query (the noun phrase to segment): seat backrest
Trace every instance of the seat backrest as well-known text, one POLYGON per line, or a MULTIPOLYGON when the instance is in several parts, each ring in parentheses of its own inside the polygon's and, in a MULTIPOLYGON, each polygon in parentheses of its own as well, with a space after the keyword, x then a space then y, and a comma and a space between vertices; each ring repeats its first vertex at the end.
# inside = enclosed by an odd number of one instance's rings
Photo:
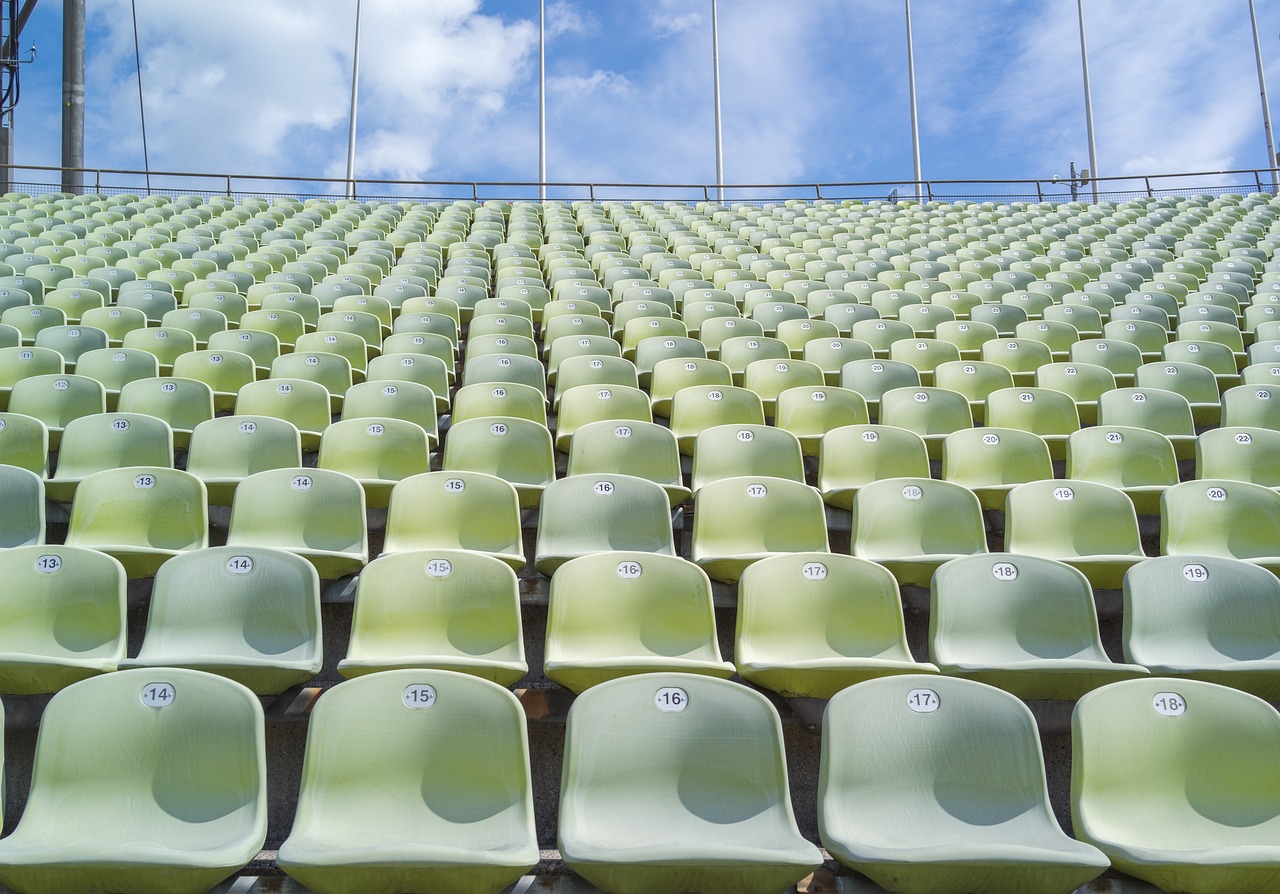
POLYGON ((513 485, 493 475, 468 471, 441 471, 412 476, 397 483, 391 494, 383 552, 388 553, 427 549, 462 549, 493 554, 518 556, 520 567, 524 564, 521 535, 519 497, 513 485))
POLYGON ((869 482, 859 489, 853 500, 853 527, 851 551, 855 556, 871 559, 912 557, 936 554, 968 554, 986 552, 987 546, 980 504, 972 491, 958 484, 922 478, 917 479, 899 478, 869 482))
POLYGON ((1170 485, 1178 483, 1178 469, 1173 446, 1164 435, 1144 429, 1125 426, 1109 425, 1084 428, 1070 434, 1067 443, 1067 478, 1094 481, 1120 488, 1151 485, 1170 485))
POLYGON ((1161 499, 1160 554, 1165 555, 1206 554, 1244 559, 1269 558, 1280 554, 1280 493, 1258 484, 1217 479, 1202 479, 1174 485, 1165 491, 1161 499))
POLYGON ((568 559, 594 552, 624 550, 676 555, 668 498, 659 484, 624 474, 573 475, 550 482, 542 492, 536 543, 536 564, 543 573, 550 574, 568 559))
POLYGON ((49 436, 47 428, 39 419, 16 413, 0 413, 0 464, 20 467, 36 474, 42 478, 48 478, 49 462, 49 436))
POLYGON ((1280 432, 1268 429, 1234 426, 1222 426, 1201 433, 1196 440, 1195 470, 1197 479, 1226 479, 1247 481, 1270 487, 1280 487, 1280 432))
POLYGON ((362 552, 368 554, 364 495, 359 483, 351 476, 330 469, 268 469, 245 477, 237 487, 228 532, 228 544, 251 544, 289 549, 362 552))
POLYGON ((805 479, 801 446, 797 437, 787 430, 770 426, 729 423, 706 428, 699 432, 694 442, 691 488, 695 493, 707 483, 724 478, 743 476, 763 476, 787 479, 803 483, 805 479))
POLYGON ((1120 489, 1090 481, 1066 480, 1046 480, 1026 483, 1013 488, 1006 499, 1006 550, 1015 553, 1063 558, 1071 556, 1109 555, 1144 556, 1139 535, 1136 513, 1130 499, 1120 489))

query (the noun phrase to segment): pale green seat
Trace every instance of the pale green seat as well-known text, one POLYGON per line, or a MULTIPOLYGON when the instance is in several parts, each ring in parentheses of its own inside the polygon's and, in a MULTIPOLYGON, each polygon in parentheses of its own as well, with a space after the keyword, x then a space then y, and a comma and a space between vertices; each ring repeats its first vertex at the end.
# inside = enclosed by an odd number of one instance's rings
POLYGON ((1176 457, 1180 460, 1193 459, 1195 449, 1195 431, 1191 405, 1185 397, 1175 392, 1154 388, 1116 388, 1101 395, 1098 404, 1098 426, 1128 425, 1155 431, 1168 437, 1174 448, 1176 457))
POLYGON ((134 413, 147 415, 166 421, 173 433, 174 446, 178 449, 185 449, 189 444, 191 433, 200 424, 215 417, 213 389, 203 381, 176 377, 155 377, 135 380, 124 384, 117 401, 117 410, 122 413, 134 413))
POLYGON ((1230 388, 1221 395, 1221 423, 1223 427, 1246 427, 1261 428, 1280 431, 1280 389, 1269 385, 1263 386, 1246 384, 1230 388))
POLYGON ((829 506, 851 511, 854 496, 858 488, 878 479, 904 477, 929 478, 929 461, 926 444, 921 436, 911 431, 890 425, 845 425, 827 432, 820 442, 817 484, 824 500, 829 506))
POLYGON ((1197 479, 1225 479, 1246 481, 1273 488, 1280 487, 1280 431, 1247 427, 1222 427, 1203 432, 1197 437, 1195 466, 1197 479))
POLYGON ((322 433, 316 468, 342 472, 357 479, 364 490, 367 508, 386 508, 394 484, 405 478, 430 471, 430 448, 426 430, 414 422, 385 417, 345 420, 331 423, 322 433))
POLYGON ((900 584, 927 587, 937 567, 954 558, 988 552, 981 505, 973 492, 958 484, 924 478, 895 478, 870 482, 859 489, 852 502, 851 555, 882 564, 891 571, 900 584))
POLYGON ((1182 483, 1167 489, 1161 498, 1160 553, 1165 556, 1206 555, 1243 559, 1280 574, 1280 492, 1257 484, 1219 479, 1201 479, 1182 483))
POLYGON ((322 432, 331 422, 330 396, 326 388, 319 383, 300 379, 264 379, 244 385, 238 393, 234 412, 235 416, 268 417, 291 423, 299 434, 301 448, 310 452, 318 449, 322 432))
POLYGON ((0 407, 7 409, 12 389, 17 382, 30 377, 51 374, 63 374, 65 365, 62 355, 51 349, 17 346, 0 347, 0 407))
POLYGON ((842 691, 828 703, 824 718, 818 797, 819 837, 830 854, 887 890, 922 894, 969 894, 976 891, 1069 894, 1109 868, 1107 858, 1093 847, 1071 839, 1061 829, 1051 808, 1036 722, 1029 709, 1016 697, 981 683, 938 676, 902 675, 863 682, 842 691))
POLYGON ((1101 848, 1117 870, 1167 890, 1195 894, 1235 894, 1274 891, 1280 863, 1280 716, 1268 703, 1246 693, 1198 680, 1155 678, 1117 683, 1091 692, 1078 702, 1072 717, 1071 821, 1077 838, 1101 848))
POLYGON ((280 548, 296 553, 312 563, 323 581, 359 572, 369 559, 364 490, 355 478, 333 470, 296 468, 267 470, 246 476, 236 488, 226 541, 229 546, 264 546, 280 548))
POLYGON ((761 476, 724 478, 708 483, 695 494, 691 557, 713 580, 736 582, 747 567, 755 561, 777 553, 829 552, 824 505, 818 491, 801 482, 761 476))
POLYGON ((527 674, 520 613, 519 590, 515 572, 498 558, 464 549, 425 549, 382 556, 368 565, 358 578, 347 657, 338 662, 338 673, 347 678, 389 670, 411 668, 434 668, 476 675, 504 686, 516 684, 527 674))
POLYGON ((106 394, 106 404, 109 411, 117 410, 120 391, 125 384, 138 379, 159 377, 160 364, 155 355, 139 349, 105 348, 85 352, 77 362, 77 374, 95 379, 103 384, 106 394))
POLYGON ((692 455, 696 439, 701 432, 715 426, 730 424, 763 426, 765 420, 762 400, 755 393, 738 386, 713 384, 703 385, 688 385, 675 392, 670 403, 670 428, 677 437, 681 454, 692 455))
POLYGON ((207 494, 203 482, 191 473, 164 467, 127 467, 96 472, 82 479, 76 488, 66 539, 68 545, 88 547, 112 555, 124 565, 130 579, 153 577, 166 560, 189 551, 208 547, 207 494))
POLYGON ((441 471, 416 475, 401 481, 393 488, 389 504, 382 555, 417 550, 465 550, 487 554, 501 560, 518 572, 526 565, 522 540, 519 496, 512 484, 493 475, 463 471, 441 471))
POLYGON ((1070 479, 1029 482, 1013 488, 1006 498, 1005 548, 1008 552, 1057 559, 1081 570, 1096 589, 1119 589, 1125 571, 1146 558, 1140 539, 1136 512, 1130 499, 1118 488, 1095 482, 1070 479))
POLYGON ((545 394, 532 386, 515 383, 477 383, 460 387, 454 392, 450 417, 452 426, 470 419, 494 416, 514 417, 529 420, 543 426, 547 425, 547 411, 545 394))
POLYGON ((941 459, 944 438, 952 432, 973 427, 972 411, 964 395, 943 388, 916 386, 891 389, 880 395, 878 423, 914 431, 924 439, 931 459, 941 459))
POLYGON ((370 894, 394 894, 405 891, 447 891, 462 894, 497 894, 538 863, 526 720, 517 697, 494 683, 446 670, 392 670, 349 680, 327 691, 311 713, 296 812, 289 837, 281 844, 276 865, 317 894, 358 891, 370 894))
POLYGON ((799 553, 767 557, 746 568, 739 582, 735 661, 739 675, 749 682, 787 697, 828 698, 850 685, 872 678, 891 674, 936 672, 934 665, 915 661, 908 647, 898 586, 891 572, 878 564, 853 557, 823 553, 799 553))
POLYGON ((1271 702, 1280 701, 1280 581, 1270 571, 1239 559, 1189 555, 1154 558, 1130 570, 1124 579, 1123 644, 1126 659, 1147 667, 1156 675, 1195 678, 1241 689, 1271 702))
POLYGON ((546 427, 527 419, 492 416, 469 419, 453 425, 446 434, 442 467, 445 471, 469 471, 495 475, 513 484, 519 494, 522 508, 536 508, 542 490, 555 479, 554 453, 551 434, 546 427))
POLYGON ((1037 434, 1009 428, 989 428, 959 429, 945 437, 942 449, 942 479, 965 487, 973 491, 984 509, 1003 511, 1008 491, 1021 483, 1054 478, 1050 449, 1044 439, 1037 434))
POLYGON ((392 418, 414 423, 423 428, 426 433, 429 449, 435 449, 439 439, 438 417, 434 393, 429 387, 415 382, 366 381, 352 386, 344 396, 342 420, 377 418, 392 418))
POLYGON ((0 464, 15 466, 28 470, 43 478, 47 478, 49 468, 48 431, 44 423, 34 417, 13 413, 0 413, 0 464))
POLYGON ((664 489, 672 509, 688 501, 690 491, 683 483, 677 438, 669 429, 653 422, 602 420, 588 423, 577 429, 570 447, 567 469, 567 476, 594 474, 624 474, 652 481, 664 489))
POLYGON ((100 891, 129 891, 141 894, 200 894, 247 865, 264 846, 267 829, 266 765, 263 711, 256 697, 243 686, 210 674, 184 669, 132 669, 84 680, 62 690, 48 703, 41 720, 30 793, 19 825, 0 844, 0 882, 14 890, 39 894, 100 891))
POLYGON ((811 873, 823 861, 819 850, 800 836, 791 806, 780 722, 776 711, 764 696, 736 683, 694 674, 656 673, 630 676, 598 685, 579 696, 569 711, 561 786, 558 843, 566 866, 603 890, 628 894, 661 894, 686 891, 714 891, 718 894, 775 894, 811 873))
POLYGON ((992 554, 958 559, 939 567, 932 580, 929 622, 930 656, 943 673, 994 685, 1023 699, 1076 699, 1089 690, 1111 682, 1146 675, 1146 670, 1133 664, 1113 664, 1102 647, 1092 589, 1082 572, 1056 560, 1023 555, 992 554))
POLYGON ((247 476, 270 469, 300 467, 302 463, 301 439, 297 428, 290 422, 268 416, 241 415, 215 418, 201 423, 193 430, 186 459, 186 470, 204 481, 210 505, 231 506, 237 484, 247 476))
POLYGON ((106 413, 81 417, 69 422, 64 432, 55 473, 46 483, 46 497, 57 502, 71 502, 78 484, 89 475, 103 470, 137 466, 174 467, 173 432, 165 421, 141 414, 129 413, 106 413))
POLYGON ((1029 432, 1040 436, 1047 444, 1052 460, 1065 459, 1067 440, 1071 433, 1079 431, 1081 426, 1078 411, 1073 399, 1065 393, 1045 388, 1029 387, 1015 387, 990 392, 985 401, 984 424, 988 426, 1029 432))
POLYGON ((558 404, 554 445, 556 449, 567 453, 571 448, 573 437, 579 427, 595 422, 607 420, 649 423, 653 421, 649 396, 638 388, 606 385, 580 385, 565 391, 561 396, 558 404))
POLYGON ((674 555, 622 549, 571 558, 559 567, 552 578, 549 598, 544 672, 548 678, 577 693, 616 677, 655 672, 685 672, 729 678, 735 667, 722 659, 717 640, 710 579, 698 566, 674 555))
POLYGON ((1094 481, 1121 489, 1129 496, 1139 515, 1158 515, 1160 497, 1167 488, 1178 483, 1179 474, 1173 446, 1164 435, 1146 429, 1116 425, 1082 428, 1068 436, 1066 452, 1066 478, 1094 481))
POLYGON ((745 476, 765 476, 804 483, 805 477, 801 442, 795 435, 784 429, 762 425, 727 424, 713 426, 699 432, 694 442, 690 487, 694 494, 709 483, 726 478, 745 476))
POLYGON ((48 429, 50 449, 55 450, 59 447, 63 430, 71 420, 88 415, 106 412, 106 394, 104 386, 95 379, 71 374, 48 374, 23 378, 14 383, 9 396, 8 411, 40 419, 48 429))
POLYGON ((115 670, 126 653, 125 570, 116 559, 94 550, 58 545, 31 545, 0 550, 0 572, 7 584, 0 592, 0 693, 25 695, 54 692, 82 679, 115 670))
POLYGON ((121 661, 121 667, 159 668, 182 667, 209 672, 232 679, 259 694, 275 694, 313 678, 322 668, 319 579, 310 562, 290 552, 266 547, 241 545, 208 548, 176 557, 157 571, 150 602, 145 635, 137 656, 121 661))
POLYGON ((663 488, 654 482, 624 474, 596 474, 571 476, 553 481, 542 491, 535 548, 535 567, 549 577, 567 560, 592 553, 622 550, 676 556, 669 501, 663 488))
POLYGON ((775 406, 775 426, 790 432, 799 439, 804 455, 818 457, 823 437, 830 430, 845 426, 869 423, 866 400, 856 392, 836 386, 819 385, 788 388, 777 395, 775 406))
MULTIPOLYGON (((256 380, 256 367, 253 358, 247 354, 236 351, 201 350, 186 353, 174 359, 173 377, 202 381, 211 388, 215 412, 233 411, 239 388, 256 380)), ((83 371, 84 357, 80 362, 83 371)))

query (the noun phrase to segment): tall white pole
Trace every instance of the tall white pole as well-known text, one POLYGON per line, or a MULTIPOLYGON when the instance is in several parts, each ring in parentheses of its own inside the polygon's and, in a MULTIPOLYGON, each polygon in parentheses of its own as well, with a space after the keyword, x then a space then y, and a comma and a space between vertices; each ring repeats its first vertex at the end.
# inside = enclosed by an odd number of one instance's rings
POLYGON ((723 149, 721 103, 717 0, 711 0, 712 17, 714 114, 715 150, 717 201, 724 202, 723 149))
POLYGON ((1275 170, 1277 163, 1272 124, 1269 107, 1254 0, 1249 0, 1249 8, 1261 102, 1267 153, 1267 167, 1271 169, 1271 177, 1273 193, 1280 194, 1280 174, 1275 170))
POLYGON ((1083 8, 1083 0, 1077 1, 1085 107, 1088 147, 1090 166, 1090 183, 1092 190, 1093 202, 1099 202, 1098 178, 1099 174, 1097 159, 1089 72, 1087 54, 1083 8))
POLYGON ((920 198, 922 192, 922 169, 920 147, 913 44, 913 39, 910 0, 904 0, 905 8, 909 98, 913 161, 913 175, 915 182, 915 195, 920 198))
POLYGON ((547 197, 546 138, 546 97, 545 74, 545 0, 540 0, 539 7, 539 176, 539 196, 541 201, 545 202, 547 197))
POLYGON ((349 131, 346 174, 348 197, 353 199, 357 196, 354 175, 356 140, 357 106, 360 51, 361 0, 356 0, 356 11, 351 86, 351 94, 349 118, 349 131))

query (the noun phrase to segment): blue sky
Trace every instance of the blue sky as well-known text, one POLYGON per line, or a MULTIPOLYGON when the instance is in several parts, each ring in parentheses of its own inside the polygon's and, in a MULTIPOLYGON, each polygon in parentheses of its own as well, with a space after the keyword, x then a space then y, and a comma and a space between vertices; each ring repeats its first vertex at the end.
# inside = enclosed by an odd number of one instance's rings
MULTIPOLYGON (((336 177, 345 171, 354 0, 137 0, 151 169, 336 177)), ((912 176, 902 0, 719 0, 726 181, 732 183, 899 181, 912 176)), ((533 180, 537 174, 537 0, 365 0, 356 177, 439 180, 533 180)), ((714 183, 709 0, 548 0, 548 177, 554 181, 714 183)), ((1067 173, 1068 162, 1088 163, 1074 0, 913 0, 923 171, 931 179, 1034 178, 1067 173)), ((1084 0, 1101 173, 1114 176, 1265 167, 1266 154, 1246 0, 1084 0)), ((136 169, 143 166, 129 0, 89 0, 86 166, 136 169)), ((43 0, 22 37, 40 48, 36 63, 23 67, 16 154, 20 164, 59 163, 61 2, 43 0)), ((1280 3, 1257 3, 1270 89, 1280 92, 1280 3)))

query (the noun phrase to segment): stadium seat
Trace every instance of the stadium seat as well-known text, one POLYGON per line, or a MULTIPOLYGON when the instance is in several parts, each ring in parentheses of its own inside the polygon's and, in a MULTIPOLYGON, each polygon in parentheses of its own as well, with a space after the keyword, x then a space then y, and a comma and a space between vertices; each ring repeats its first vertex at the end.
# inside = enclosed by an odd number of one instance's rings
POLYGON ((0 347, 0 408, 7 409, 13 386, 20 380, 35 376, 64 373, 64 364, 62 356, 52 349, 39 349, 32 347, 0 347))
POLYGON ((1069 894, 1108 868, 1107 858, 1095 848, 1069 838, 1058 824, 1049 801, 1045 767, 1035 720, 1029 709, 1014 696, 978 682, 930 675, 901 675, 858 683, 833 697, 825 711, 818 798, 819 835, 829 853, 887 890, 952 894, 976 891, 1011 891, 1069 894))
POLYGON ((404 669, 351 679, 328 691, 311 715, 297 809, 290 835, 280 847, 278 866, 317 894, 342 891, 447 890, 475 894, 503 890, 538 863, 539 855, 535 830, 527 734, 522 707, 514 695, 494 683, 446 670, 404 669))
POLYGON ((259 854, 267 834, 267 776, 263 711, 255 695, 237 683, 198 671, 167 668, 128 670, 87 679, 62 689, 48 704, 41 720, 30 793, 20 823, 0 846, 0 882, 16 891, 43 892, 106 890, 149 892, 203 892, 241 869, 259 854))
POLYGON ((158 377, 135 380, 124 384, 117 401, 117 408, 120 413, 134 413, 152 416, 167 422, 172 431, 175 448, 184 449, 188 446, 192 431, 201 423, 215 417, 213 388, 201 380, 173 377, 158 377))
POLYGON ((49 500, 67 503, 71 502, 78 484, 89 475, 102 470, 136 466, 174 467, 173 430, 162 420, 142 414, 126 413, 108 413, 85 416, 70 421, 64 431, 55 473, 46 483, 46 495, 49 500))
POLYGON ((694 443, 690 488, 695 495, 706 484, 726 478, 745 476, 780 478, 803 483, 805 479, 803 457, 799 439, 788 431, 770 426, 727 424, 714 426, 700 431, 694 443))
POLYGON ((544 673, 553 681, 577 693, 606 681, 634 674, 662 672, 698 673, 723 678, 733 675, 734 666, 722 660, 717 640, 710 581, 699 567, 674 555, 623 549, 573 557, 559 566, 552 579, 549 598, 544 673), (599 597, 604 591, 611 595, 606 601, 599 597))
POLYGON ((136 657, 121 660, 121 668, 151 668, 154 674, 163 668, 182 667, 213 673, 234 680, 260 695, 275 694, 315 677, 322 665, 319 580, 313 565, 293 553, 267 547, 242 545, 209 548, 186 553, 166 563, 157 572, 148 609, 146 632, 136 657))
POLYGON ((1120 340, 1103 338, 1084 340, 1072 346, 1069 359, 1072 363, 1097 365, 1111 371, 1118 387, 1131 387, 1137 369, 1144 361, 1141 350, 1134 344, 1120 340))
POLYGON ((96 349, 82 354, 77 364, 77 374, 98 380, 105 387, 107 411, 115 411, 118 406, 119 393, 125 384, 140 379, 158 377, 160 368, 159 359, 145 350, 121 348, 96 349))
POLYGON ((1100 396, 1098 410, 1098 425, 1106 427, 1121 425, 1143 428, 1165 435, 1173 445, 1176 457, 1181 461, 1194 458, 1196 436, 1191 405, 1182 395, 1164 389, 1135 388, 1117 388, 1100 396))
POLYGON ((1004 512, 1006 494, 1013 487, 1026 482, 1053 478, 1053 468, 1050 450, 1044 439, 1035 433, 1006 428, 975 428, 958 430, 946 436, 942 448, 942 479, 962 486, 974 492, 983 508, 1004 512))
POLYGON ((1068 480, 1047 480, 1022 484, 1011 489, 1006 499, 1005 548, 1007 552, 1055 559, 1080 569, 1096 589, 1119 589, 1125 570, 1146 558, 1140 540, 1136 513, 1130 499, 1118 488, 1090 481, 1068 480))
POLYGON ((0 413, 0 464, 23 468, 42 478, 47 478, 49 470, 48 431, 41 421, 32 417, 13 413, 0 413))
POLYGON ((1166 488, 1178 483, 1178 469, 1172 445, 1164 435, 1144 429, 1124 426, 1095 426, 1072 433, 1067 442, 1066 478, 1093 481, 1121 489, 1131 498, 1138 515, 1158 515, 1160 497, 1166 488))
POLYGON ((1071 817, 1075 836, 1103 850, 1115 869, 1168 891, 1208 892, 1263 891, 1273 884, 1280 862, 1274 831, 1276 806, 1280 799, 1274 756, 1280 745, 1280 717, 1270 705, 1246 693, 1198 680, 1156 679, 1124 681, 1093 691, 1079 701, 1072 716, 1071 817))
POLYGON ((211 419, 201 423, 192 431, 186 461, 186 470, 204 482, 210 505, 228 507, 232 504, 236 486, 245 477, 268 469, 295 468, 302 466, 301 438, 296 427, 290 422, 272 417, 241 415, 211 419))
POLYGON ((179 328, 146 328, 132 331, 126 334, 122 342, 122 348, 143 350, 153 354, 159 362, 161 375, 168 375, 172 374, 172 366, 177 357, 184 353, 196 350, 198 346, 195 336, 189 331, 179 328))
POLYGON ((48 374, 32 376, 20 379, 13 384, 9 397, 8 411, 29 416, 42 420, 48 429, 50 450, 58 450, 65 425, 78 417, 106 412, 106 394, 102 383, 88 377, 75 375, 48 374))
POLYGON ((764 477, 721 478, 704 486, 695 494, 691 557, 713 580, 736 582, 745 568, 757 560, 777 553, 829 551, 823 503, 817 491, 800 482, 764 477), (784 526, 778 522, 784 518, 788 521, 784 526))
POLYGON ((553 405, 558 408, 560 399, 567 390, 580 385, 615 385, 630 388, 639 388, 639 377, 634 363, 619 357, 592 355, 566 356, 558 365, 555 378, 553 405))
POLYGON ((274 359, 271 364, 269 378, 275 380, 283 379, 315 382, 323 386, 329 395, 331 413, 340 413, 345 393, 354 383, 363 380, 363 376, 357 378, 350 362, 346 357, 328 351, 295 350, 274 359))
POLYGON ((388 509, 383 554, 425 550, 463 550, 488 554, 505 562, 518 573, 526 564, 522 542, 519 497, 513 484, 495 476, 477 472, 443 471, 416 475, 403 480, 393 487, 388 509))
POLYGON ((1272 488, 1280 487, 1280 432, 1246 427, 1221 427, 1203 432, 1197 437, 1195 467, 1196 479, 1220 479, 1245 481, 1272 488))
POLYGON ((1280 581, 1270 571, 1241 560, 1209 556, 1166 556, 1149 560, 1130 570, 1124 579, 1123 644, 1125 659, 1143 665, 1159 676, 1191 678, 1242 689, 1270 702, 1280 700, 1280 581))
POLYGON ((45 328, 36 334, 34 346, 58 351, 64 357, 65 367, 68 371, 76 371, 76 364, 81 355, 90 351, 108 348, 108 337, 105 331, 90 326, 78 325, 53 326, 45 328))
POLYGON ((988 551, 980 504, 972 492, 957 484, 923 478, 896 478, 870 482, 862 486, 854 496, 852 510, 851 554, 881 564, 892 572, 899 583, 927 587, 935 569, 949 559, 988 551))
POLYGON ((1010 339, 996 339, 983 344, 981 360, 1003 366, 1010 371, 1015 385, 1029 386, 1034 382, 1036 371, 1041 367, 1054 361, 1050 346, 1037 339, 1022 337, 1010 339))
POLYGON ((594 474, 624 474, 646 479, 662 486, 673 509, 683 504, 690 497, 690 490, 683 485, 678 442, 669 428, 650 422, 602 420, 588 423, 577 429, 569 452, 567 476, 594 474))
POLYGON ((1280 574, 1280 493, 1258 484, 1218 479, 1201 479, 1181 483, 1168 488, 1160 500, 1160 554, 1166 556, 1216 556, 1246 560, 1280 574))
POLYGON ((866 679, 893 674, 937 672, 933 665, 914 661, 908 646, 898 588, 892 574, 884 567, 862 559, 825 553, 798 553, 767 557, 746 568, 739 582, 735 660, 738 672, 746 681, 788 697, 829 699, 842 689, 866 679))
POLYGON ((551 434, 545 427, 529 420, 507 417, 481 417, 460 422, 451 427, 446 438, 442 466, 445 471, 474 471, 497 475, 513 484, 520 495, 522 509, 536 507, 542 489, 556 478, 551 434))
POLYGON ((554 447, 561 452, 569 452, 574 434, 580 426, 599 421, 624 421, 648 423, 653 421, 648 395, 639 389, 619 386, 579 385, 561 394, 557 414, 554 447))
POLYGON ((1098 401, 1103 393, 1116 387, 1115 375, 1108 369, 1091 363, 1068 362, 1051 363, 1037 369, 1034 380, 1036 388, 1058 391, 1067 394, 1074 401, 1081 426, 1089 426, 1097 424, 1098 401))
POLYGON ((571 707, 566 728, 557 843, 567 866, 592 884, 609 891, 731 891, 743 894, 770 894, 794 884, 822 864, 819 850, 799 835, 790 802, 781 728, 776 711, 764 696, 738 684, 701 675, 652 672, 601 683, 579 696, 571 707))
POLYGON ((256 380, 256 367, 253 358, 247 354, 234 351, 201 350, 187 353, 175 358, 173 366, 173 377, 196 380, 208 385, 213 395, 215 413, 231 411, 234 407, 239 388, 256 380))
POLYGON ((798 438, 805 456, 818 456, 823 436, 832 429, 848 425, 867 424, 869 420, 865 401, 860 394, 837 386, 800 386, 787 389, 778 394, 775 407, 775 426, 790 432, 798 438))
POLYGON ((1013 387, 1013 374, 1005 367, 994 363, 978 360, 962 360, 943 363, 934 370, 934 386, 960 393, 968 400, 974 424, 984 424, 986 399, 989 394, 1000 389, 1013 387))
POLYGON ((763 401, 755 393, 739 386, 691 385, 677 391, 671 401, 670 428, 677 437, 681 454, 692 455, 697 436, 706 429, 724 424, 753 425, 764 425, 763 401))
POLYGON ((1102 646, 1091 584, 1079 570, 1055 560, 1023 555, 996 554, 961 558, 939 567, 932 580, 929 620, 930 656, 943 673, 993 685, 1024 699, 1075 699, 1100 685, 1147 674, 1143 667, 1112 663, 1102 646))
POLYGON ((571 476, 550 482, 541 493, 535 551, 535 568, 549 577, 564 563, 574 558, 594 553, 622 550, 676 556, 669 501, 664 490, 654 482, 624 474, 571 476))
POLYGON ((929 478, 929 462, 925 442, 920 436, 908 430, 882 425, 850 425, 831 430, 823 436, 820 447, 817 483, 826 504, 850 511, 854 495, 858 488, 872 481, 887 478, 908 477, 929 478))
POLYGON ((1215 426, 1220 423, 1222 410, 1217 379, 1211 370, 1197 363, 1175 362, 1163 360, 1142 365, 1135 373, 1135 386, 1144 389, 1161 389, 1180 394, 1190 403, 1195 426, 1215 426))
POLYGON ((413 382, 396 382, 374 381, 353 385, 344 396, 342 419, 347 420, 354 419, 387 418, 397 419, 416 424, 426 432, 429 448, 434 449, 437 445, 439 437, 435 396, 429 387, 413 382))
POLYGON ((879 424, 911 430, 924 439, 931 459, 940 459, 944 438, 952 432, 973 427, 973 422, 969 404, 964 395, 937 387, 904 387, 886 391, 880 397, 879 424))
POLYGON ((322 580, 330 580, 359 572, 369 560, 364 491, 357 480, 347 475, 329 469, 269 469, 246 476, 236 488, 226 540, 228 546, 262 546, 279 548, 298 554, 313 564, 322 580))
POLYGON ((331 423, 330 395, 322 384, 300 379, 264 379, 243 386, 238 393, 235 408, 235 416, 264 416, 288 422, 298 430, 303 450, 318 451, 322 431, 331 423))
POLYGON ((1226 427, 1247 427, 1268 429, 1280 432, 1280 390, 1272 386, 1260 386, 1244 384, 1231 388, 1221 395, 1221 426, 1226 427))
POLYGON ((527 675, 516 574, 500 559, 468 550, 428 549, 381 556, 367 566, 358 579, 347 657, 338 662, 338 673, 348 678, 390 670, 410 668, 433 668, 472 674, 509 687, 527 675))
POLYGON ((211 335, 206 346, 208 350, 215 351, 244 353, 253 359, 256 377, 263 378, 268 376, 271 364, 281 353, 281 343, 275 335, 264 331, 241 328, 211 335))

